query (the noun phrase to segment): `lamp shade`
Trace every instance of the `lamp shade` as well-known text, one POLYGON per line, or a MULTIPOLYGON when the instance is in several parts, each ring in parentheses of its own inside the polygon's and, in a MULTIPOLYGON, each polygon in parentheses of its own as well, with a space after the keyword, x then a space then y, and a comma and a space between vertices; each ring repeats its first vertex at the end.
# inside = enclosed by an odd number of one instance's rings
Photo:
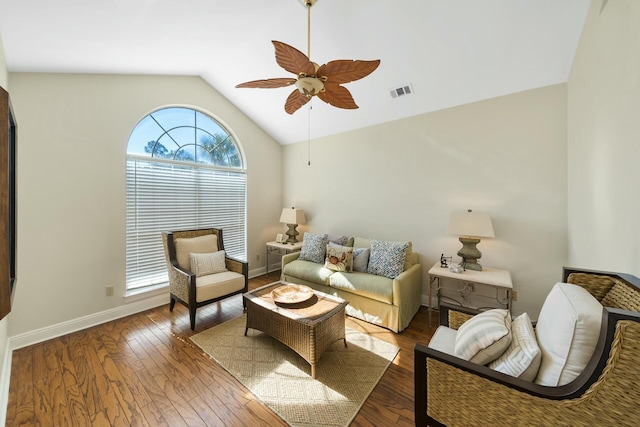
POLYGON ((473 212, 471 209, 466 212, 452 212, 447 229, 447 234, 452 234, 460 236, 479 237, 495 237, 491 219, 488 213, 478 212, 473 212))
POLYGON ((284 208, 281 213, 280 222, 287 224, 305 224, 306 220, 304 212, 302 209, 298 209, 291 207, 293 208, 284 208))

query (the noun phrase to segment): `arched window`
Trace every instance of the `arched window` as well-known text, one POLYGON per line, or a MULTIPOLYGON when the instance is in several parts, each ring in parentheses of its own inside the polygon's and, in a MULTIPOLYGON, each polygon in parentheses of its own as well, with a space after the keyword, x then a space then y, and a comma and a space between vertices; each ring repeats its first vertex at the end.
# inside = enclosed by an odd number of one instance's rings
POLYGON ((240 150, 231 133, 215 120, 200 111, 183 107, 168 107, 156 111, 146 116, 137 124, 130 136, 127 151, 126 184, 126 284, 128 293, 163 283, 168 281, 161 236, 162 231, 211 227, 222 228, 226 253, 233 257, 246 260, 246 172, 240 150))

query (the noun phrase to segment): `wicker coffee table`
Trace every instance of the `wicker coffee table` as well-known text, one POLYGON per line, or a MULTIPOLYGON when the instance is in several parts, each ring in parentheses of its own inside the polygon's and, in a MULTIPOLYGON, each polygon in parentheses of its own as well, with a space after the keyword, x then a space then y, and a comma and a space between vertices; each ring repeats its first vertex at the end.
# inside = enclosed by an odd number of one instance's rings
POLYGON ((263 332, 283 343, 305 359, 311 366, 311 376, 315 379, 315 370, 316 364, 325 350, 332 344, 342 339, 346 348, 345 329, 345 308, 348 303, 341 299, 315 290, 311 298, 302 302, 291 304, 285 304, 274 301, 272 294, 273 290, 289 284, 282 282, 276 282, 243 294, 246 303, 247 323, 245 331, 245 336, 249 328, 255 329, 263 332))

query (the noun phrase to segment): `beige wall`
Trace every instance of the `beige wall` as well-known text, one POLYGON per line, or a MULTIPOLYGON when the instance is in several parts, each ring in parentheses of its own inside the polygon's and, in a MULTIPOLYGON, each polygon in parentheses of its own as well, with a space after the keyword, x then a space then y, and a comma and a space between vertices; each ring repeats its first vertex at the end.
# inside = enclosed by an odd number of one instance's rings
MULTIPOLYGON (((123 305, 125 273, 125 155, 129 134, 139 120, 152 110, 165 105, 191 105, 207 110, 222 120, 237 136, 245 154, 248 171, 247 222, 248 257, 250 261, 264 253, 264 243, 273 237, 282 205, 281 182, 281 146, 202 80, 196 77, 89 75, 11 73, 12 101, 19 122, 18 191, 18 282, 8 334, 13 336, 123 305), (105 286, 116 286, 115 296, 106 297, 105 286)), ((249 267, 256 268, 255 261, 249 267)))
POLYGON ((568 188, 569 260, 573 265, 640 275, 640 199, 637 188, 640 181, 640 168, 637 163, 640 156, 640 15, 640 3, 636 0, 611 0, 600 15, 600 1, 594 1, 585 24, 571 72, 568 87, 568 188))
POLYGON ((510 270, 519 298, 514 307, 516 312, 528 311, 535 318, 548 291, 561 277, 561 269, 566 260, 566 85, 556 85, 449 109, 312 141, 311 148, 311 166, 307 166, 307 142, 284 147, 284 183, 285 205, 304 208, 309 223, 303 229, 392 240, 411 240, 423 263, 423 294, 427 294, 427 271, 439 258, 441 253, 455 256, 461 246, 456 237, 445 234, 450 212, 471 209, 490 212, 497 238, 483 240, 478 247, 483 253, 481 264, 510 270))

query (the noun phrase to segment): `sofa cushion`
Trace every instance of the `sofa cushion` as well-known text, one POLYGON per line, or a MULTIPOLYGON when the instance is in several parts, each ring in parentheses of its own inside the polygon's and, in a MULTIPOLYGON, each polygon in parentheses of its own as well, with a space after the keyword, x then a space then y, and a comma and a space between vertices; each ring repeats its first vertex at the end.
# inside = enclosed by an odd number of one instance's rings
POLYGON ((190 253, 190 271, 198 277, 210 274, 214 274, 227 271, 225 263, 225 251, 221 250, 213 253, 190 253))
POLYGON ((353 248, 339 245, 329 242, 326 248, 326 257, 324 267, 336 271, 340 271, 353 272, 353 248))
POLYGON ((369 262, 367 270, 368 273, 387 277, 392 279, 396 277, 404 271, 404 264, 409 242, 390 242, 380 241, 372 239, 371 244, 369 262))
MULTIPOLYGON (((404 264, 403 271, 410 269, 414 265, 419 263, 419 258, 418 253, 413 252, 412 247, 412 242, 408 242, 408 246, 407 250, 404 264)), ((370 248, 371 244, 371 239, 364 238, 360 237, 352 238, 353 246, 357 248, 370 248)), ((354 263, 355 261, 355 253, 354 255, 354 263)), ((349 244, 346 245, 349 246, 349 244)))
POLYGON ((284 275, 301 279, 305 281, 326 285, 328 284, 328 278, 335 272, 324 267, 324 264, 319 264, 309 261, 302 260, 298 259, 288 263, 284 267, 282 273, 284 275))
POLYGON ((347 236, 341 235, 328 235, 328 242, 329 242, 342 246, 347 246, 349 239, 347 236))
POLYGON ((189 238, 176 238, 174 242, 176 251, 176 259, 180 267, 186 270, 190 271, 190 253, 212 253, 218 251, 218 242, 217 235, 213 234, 208 234, 206 235, 189 238))
POLYGON ((366 272, 367 270, 370 252, 370 248, 361 248, 355 247, 353 254, 353 270, 360 272, 366 272))
POLYGON ((484 365, 498 358, 508 347, 511 341, 511 319, 509 311, 504 309, 491 309, 478 314, 473 317, 462 324, 458 330, 455 342, 455 355, 465 360, 484 365))
POLYGON ((328 242, 328 238, 327 234, 320 234, 305 232, 303 238, 303 243, 299 259, 302 260, 309 261, 320 264, 324 264, 325 260, 326 247, 328 242))
POLYGON ((541 351, 537 343, 535 332, 530 319, 527 313, 524 313, 512 320, 511 330, 512 332, 512 341, 508 348, 495 360, 489 364, 490 368, 502 373, 528 381, 533 381, 537 375, 540 364, 541 356, 541 351))
POLYGON ((593 354, 599 337, 602 317, 602 305, 585 289, 577 285, 562 283, 557 283, 548 294, 542 307, 536 327, 536 338, 542 354, 539 372, 535 380, 537 384, 548 386, 558 386, 566 384, 572 381, 583 371, 593 354))
POLYGON ((382 276, 378 276, 359 272, 348 273, 340 272, 336 272, 329 277, 329 285, 333 288, 359 295, 375 300, 391 304, 393 303, 393 280, 382 276))

